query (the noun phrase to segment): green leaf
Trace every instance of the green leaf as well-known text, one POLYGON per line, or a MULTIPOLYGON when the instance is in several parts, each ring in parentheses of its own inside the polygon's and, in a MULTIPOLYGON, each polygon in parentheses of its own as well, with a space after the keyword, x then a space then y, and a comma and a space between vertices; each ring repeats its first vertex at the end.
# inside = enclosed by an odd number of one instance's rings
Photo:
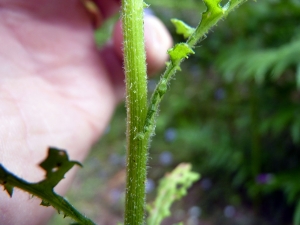
POLYGON ((48 150, 48 156, 40 165, 46 172, 46 177, 47 179, 43 182, 45 182, 53 187, 57 185, 64 177, 65 173, 69 171, 74 165, 78 165, 82 167, 82 166, 79 162, 75 161, 69 161, 66 151, 57 149, 52 147, 51 146, 48 150))
POLYGON ((294 213, 293 224, 296 225, 300 225, 300 201, 299 199, 294 213))
POLYGON ((297 64, 296 79, 296 84, 298 91, 300 88, 300 63, 297 64))
MULTIPOLYGON (((207 6, 207 10, 202 14, 202 19, 201 23, 205 23, 207 19, 208 20, 212 20, 216 17, 223 14, 223 10, 220 6, 220 2, 223 0, 203 0, 206 6, 207 6)), ((228 6, 225 7, 228 8, 228 6)))
POLYGON ((41 201, 40 205, 48 207, 52 205, 48 202, 44 200, 42 200, 42 203, 41 201))
POLYGON ((172 48, 168 50, 168 54, 170 55, 170 58, 173 64, 177 64, 178 63, 185 58, 188 58, 189 54, 194 54, 194 51, 185 43, 178 43, 172 48))
POLYGON ((192 46, 196 45, 199 40, 202 40, 212 27, 216 25, 218 21, 227 16, 227 15, 241 4, 247 1, 248 0, 229 0, 227 4, 224 5, 226 6, 221 7, 220 4, 221 0, 203 0, 203 1, 206 6, 206 11, 202 14, 202 18, 194 33, 190 36, 187 42, 190 45, 188 46, 192 46))
POLYGON ((7 170, 0 164, 0 183, 12 198, 13 188, 16 187, 33 195, 42 199, 41 204, 43 206, 53 206, 58 212, 62 211, 64 215, 68 215, 73 219, 81 224, 94 225, 92 221, 81 214, 69 203, 62 197, 54 192, 53 189, 57 184, 61 180, 64 178, 65 173, 69 171, 74 165, 82 165, 78 162, 74 161, 70 161, 66 152, 66 151, 50 147, 48 151, 48 156, 40 165, 46 172, 46 179, 40 182, 36 183, 30 183, 18 177, 11 173, 7 170))
POLYGON ((10 196, 11 198, 13 194, 13 186, 9 185, 4 185, 5 190, 7 191, 10 196))
POLYGON ((177 19, 171 19, 171 21, 176 28, 176 33, 184 36, 184 38, 188 38, 195 30, 195 28, 193 28, 188 25, 182 21, 177 19))
POLYGON ((290 130, 292 138, 295 143, 299 143, 300 141, 300 119, 298 115, 297 118, 296 116, 292 122, 291 129, 292 130, 290 130))
POLYGON ((170 208, 174 201, 180 199, 187 194, 187 190, 194 182, 200 178, 200 175, 196 173, 191 171, 191 165, 189 164, 182 163, 176 167, 171 173, 166 175, 160 182, 158 189, 158 193, 156 198, 153 204, 148 206, 149 216, 147 220, 147 225, 156 225, 160 224, 162 220, 170 215, 170 208))
POLYGON ((300 46, 300 39, 298 38, 291 42, 274 49, 257 50, 250 52, 243 51, 242 55, 237 53, 241 51, 239 46, 232 48, 225 52, 218 63, 220 68, 223 74, 228 74, 237 75, 237 79, 241 80, 245 80, 254 79, 258 84, 263 83, 267 75, 269 72, 274 80, 278 79, 282 74, 283 76, 285 70, 292 66, 296 66, 296 85, 299 90, 300 86, 300 68, 298 60, 299 56, 300 46))
POLYGON ((13 186, 8 183, 7 180, 6 171, 4 167, 0 164, 0 184, 4 186, 4 190, 8 192, 6 193, 8 193, 11 198, 13 194, 13 186))

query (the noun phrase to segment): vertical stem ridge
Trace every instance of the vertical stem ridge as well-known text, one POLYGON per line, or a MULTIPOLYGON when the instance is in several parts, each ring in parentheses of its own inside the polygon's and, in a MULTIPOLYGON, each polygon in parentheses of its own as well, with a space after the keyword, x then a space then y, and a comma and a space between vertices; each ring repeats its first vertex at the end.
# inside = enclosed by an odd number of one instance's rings
POLYGON ((144 223, 145 188, 147 153, 147 141, 143 139, 137 138, 138 134, 142 132, 147 112, 147 85, 146 62, 144 40, 143 11, 144 5, 143 0, 122 0, 122 13, 124 44, 124 59, 126 79, 126 96, 127 118, 127 172, 126 187, 125 210, 125 218, 124 225, 140 225, 144 223))

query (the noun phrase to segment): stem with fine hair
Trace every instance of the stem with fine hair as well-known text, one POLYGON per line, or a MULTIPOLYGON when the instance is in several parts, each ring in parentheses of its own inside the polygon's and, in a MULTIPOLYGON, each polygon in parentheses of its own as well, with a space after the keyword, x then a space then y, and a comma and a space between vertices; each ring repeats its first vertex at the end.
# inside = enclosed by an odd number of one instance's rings
POLYGON ((124 59, 126 79, 126 96, 127 118, 127 174, 126 187, 125 210, 125 220, 124 225, 144 225, 145 186, 146 178, 146 173, 147 151, 150 139, 154 132, 155 126, 155 121, 160 103, 168 88, 168 85, 175 72, 179 69, 182 62, 189 55, 194 53, 193 48, 218 21, 224 18, 239 5, 248 0, 230 0, 225 6, 221 7, 220 4, 221 0, 203 0, 207 7, 207 11, 202 14, 202 19, 198 26, 190 36, 186 43, 179 43, 169 50, 170 57, 171 59, 152 96, 148 108, 147 105, 147 80, 145 54, 143 20, 143 10, 145 3, 141 0, 122 0, 122 13, 124 44, 124 59))
POLYGON ((124 225, 140 225, 144 223, 145 189, 146 173, 147 151, 147 141, 140 138, 136 138, 138 134, 142 132, 147 112, 147 85, 146 62, 144 39, 143 14, 144 4, 143 0, 122 0, 122 18, 124 42, 124 63, 126 78, 126 97, 127 119, 127 129, 126 133, 127 137, 127 173, 126 186, 125 209, 125 218, 124 225))

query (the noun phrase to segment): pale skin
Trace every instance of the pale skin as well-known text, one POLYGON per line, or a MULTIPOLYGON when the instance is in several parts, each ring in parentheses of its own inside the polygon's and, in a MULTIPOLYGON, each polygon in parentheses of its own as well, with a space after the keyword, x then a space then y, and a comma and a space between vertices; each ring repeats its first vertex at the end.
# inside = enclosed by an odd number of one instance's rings
MULTIPOLYGON (((37 182, 44 178, 44 172, 36 166, 45 158, 48 146, 53 146, 63 149, 67 149, 70 159, 82 162, 95 142, 100 138, 109 122, 116 105, 124 96, 124 78, 121 60, 122 56, 122 41, 120 24, 116 26, 112 40, 102 49, 97 49, 94 42, 93 30, 91 19, 79 0, 0 0, 0 162, 9 170, 18 176, 32 182, 37 182)), ((40 200, 35 198, 31 199, 28 194, 16 189, 11 199, 6 192, 0 191, 0 224, 11 225, 27 225, 46 224, 52 213, 53 209, 40 206, 40 200)), ((158 71, 164 64, 167 58, 166 51, 171 45, 172 41, 168 33, 159 20, 152 16, 145 19, 145 31, 148 68, 150 72, 158 71)), ((103 20, 119 10, 120 2, 112 0, 98 0, 99 7, 103 13, 103 20)), ((56 189, 57 193, 64 194, 67 190, 75 174, 76 170, 72 170, 56 189)))

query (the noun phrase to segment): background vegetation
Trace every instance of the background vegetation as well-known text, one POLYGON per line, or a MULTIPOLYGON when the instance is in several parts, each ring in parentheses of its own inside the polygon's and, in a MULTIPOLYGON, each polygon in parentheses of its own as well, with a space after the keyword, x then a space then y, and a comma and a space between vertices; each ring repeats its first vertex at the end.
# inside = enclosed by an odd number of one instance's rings
MULTIPOLYGON (((266 0, 255 2, 249 1, 216 27, 197 47, 193 56, 182 65, 182 72, 178 73, 163 101, 157 126, 156 135, 153 139, 150 151, 148 188, 150 202, 155 192, 158 179, 181 162, 191 162, 194 169, 202 174, 202 179, 192 187, 187 197, 173 207, 174 215, 163 223, 168 225, 181 220, 190 225, 209 224, 253 225, 257 224, 278 225, 300 224, 300 68, 300 0, 266 0)), ((121 104, 104 136, 95 147, 76 180, 69 194, 70 201, 100 224, 110 225, 122 221, 124 187, 125 183, 125 106, 121 104)), ((192 26, 196 26, 204 7, 201 0, 185 0, 183 5, 179 1, 166 0, 148 0, 152 9, 168 26, 176 42, 183 41, 176 34, 169 20, 175 17, 185 21, 192 26)), ((107 38, 107 32, 96 32, 97 41, 101 42, 107 38)), ((149 80, 149 91, 154 90, 156 79, 149 80)), ((62 224, 59 218, 55 218, 50 224, 62 224)), ((110 31, 112 21, 106 24, 106 29, 110 31)))

